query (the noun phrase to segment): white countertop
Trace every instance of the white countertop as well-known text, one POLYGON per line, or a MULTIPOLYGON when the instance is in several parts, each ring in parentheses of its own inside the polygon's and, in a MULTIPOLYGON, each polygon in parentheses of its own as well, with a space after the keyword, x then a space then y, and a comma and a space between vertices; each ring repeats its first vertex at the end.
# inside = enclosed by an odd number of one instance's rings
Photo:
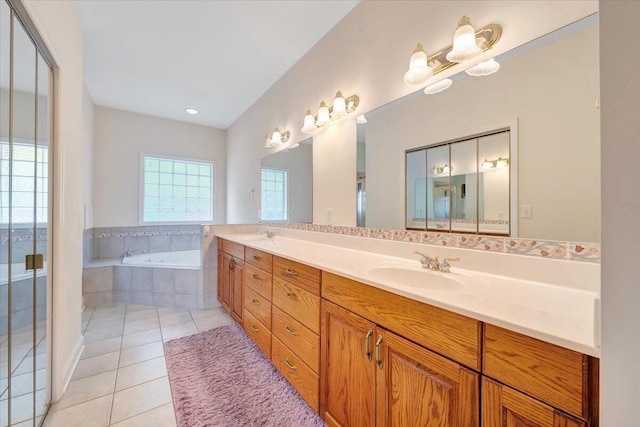
POLYGON ((451 273, 424 271, 416 261, 336 246, 279 236, 272 238, 257 235, 221 234, 219 237, 296 261, 400 295, 517 332, 595 357, 600 357, 600 348, 596 345, 595 330, 598 323, 596 308, 599 303, 599 293, 561 286, 466 270, 452 266, 451 273), (429 277, 444 275, 447 279, 433 277, 436 281, 445 280, 453 285, 431 288, 421 280, 404 279, 401 284, 396 280, 390 280, 374 271, 383 267, 399 268, 423 273, 427 281, 429 277))

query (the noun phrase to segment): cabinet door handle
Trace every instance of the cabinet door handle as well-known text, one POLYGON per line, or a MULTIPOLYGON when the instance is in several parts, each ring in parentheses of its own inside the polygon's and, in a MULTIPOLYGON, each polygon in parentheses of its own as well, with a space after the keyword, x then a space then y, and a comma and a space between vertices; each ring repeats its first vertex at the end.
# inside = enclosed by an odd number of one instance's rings
POLYGON ((229 261, 229 270, 234 270, 235 263, 235 259, 232 257, 229 261))
POLYGON ((262 257, 255 255, 253 255, 253 259, 257 261, 259 261, 263 258, 262 257))
POLYGON ((381 358, 380 351, 380 346, 383 340, 383 336, 381 335, 380 334, 375 344, 376 348, 376 362, 378 366, 378 367, 382 369, 383 365, 381 358))
POLYGON ((294 364, 293 366, 288 359, 289 358, 285 358, 285 363, 288 368, 292 370, 297 370, 297 368, 294 364))
POLYGON ((290 329, 289 325, 287 325, 286 324, 285 329, 289 334, 296 336, 299 334, 297 331, 290 329))
POLYGON ((286 274, 293 276, 299 276, 299 273, 295 270, 291 269, 287 269, 283 272, 286 274))
POLYGON ((259 330, 256 326, 252 324, 251 327, 252 330, 256 332, 260 331, 259 330))
POLYGON ((369 361, 373 360, 372 359, 372 353, 370 349, 370 337, 371 337, 373 333, 372 329, 368 329, 367 333, 365 337, 365 343, 366 355, 369 361))
POLYGON ((252 277, 257 280, 261 280, 261 279, 258 275, 254 274, 252 274, 252 277))
POLYGON ((286 295, 288 298, 294 301, 298 301, 298 299, 297 295, 287 292, 286 295))
POLYGON ((259 300, 254 299, 250 302, 254 305, 259 306, 260 304, 259 300))

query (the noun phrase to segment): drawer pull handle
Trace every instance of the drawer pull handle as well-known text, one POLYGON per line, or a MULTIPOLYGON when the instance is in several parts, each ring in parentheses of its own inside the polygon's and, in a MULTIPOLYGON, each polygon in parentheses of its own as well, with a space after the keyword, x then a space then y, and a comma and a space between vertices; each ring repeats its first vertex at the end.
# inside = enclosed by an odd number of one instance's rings
POLYGON ((229 270, 234 270, 235 268, 235 263, 236 263, 234 258, 232 256, 229 261, 229 270))
POLYGON ((365 337, 365 343, 366 355, 369 361, 373 360, 372 359, 372 353, 370 349, 370 339, 373 333, 372 329, 368 329, 368 331, 365 337))
POLYGON ((383 365, 381 358, 380 351, 380 346, 383 340, 383 336, 381 335, 379 335, 378 340, 377 340, 375 345, 376 347, 376 362, 378 366, 378 367, 382 369, 383 365))
POLYGON ((256 274, 252 274, 252 277, 257 280, 261 280, 261 278, 256 274))
POLYGON ((252 330, 256 332, 260 331, 259 330, 257 326, 256 328, 256 326, 252 324, 251 327, 252 330))
POLYGON ((290 269, 288 269, 283 272, 285 273, 292 276, 299 276, 299 274, 296 270, 290 269))
POLYGON ((292 370, 297 370, 297 368, 294 364, 293 366, 288 359, 289 358, 285 358, 285 363, 288 368, 292 370))
POLYGON ((254 299, 251 301, 253 305, 259 306, 260 305, 260 301, 255 299, 254 299))
POLYGON ((263 258, 262 257, 255 255, 253 255, 253 259, 257 261, 259 261, 263 258))
POLYGON ((287 292, 286 295, 288 298, 294 301, 298 301, 298 299, 297 295, 287 292))
POLYGON ((290 328, 287 324, 284 329, 290 334, 294 336, 296 336, 300 334, 296 331, 291 329, 290 328))

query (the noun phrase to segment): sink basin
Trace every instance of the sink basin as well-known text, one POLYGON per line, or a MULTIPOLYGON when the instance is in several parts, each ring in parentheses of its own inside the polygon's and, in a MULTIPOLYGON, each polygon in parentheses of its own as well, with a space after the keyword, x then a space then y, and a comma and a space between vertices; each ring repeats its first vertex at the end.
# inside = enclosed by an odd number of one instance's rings
POLYGON ((257 241, 266 240, 268 236, 261 234, 242 234, 240 235, 234 235, 233 238, 237 240, 244 241, 257 241))
POLYGON ((393 267, 381 267, 368 270, 371 277, 379 280, 413 288, 417 288, 439 290, 454 290, 462 288, 462 284, 446 273, 436 272, 420 268, 413 269, 409 268, 393 267))

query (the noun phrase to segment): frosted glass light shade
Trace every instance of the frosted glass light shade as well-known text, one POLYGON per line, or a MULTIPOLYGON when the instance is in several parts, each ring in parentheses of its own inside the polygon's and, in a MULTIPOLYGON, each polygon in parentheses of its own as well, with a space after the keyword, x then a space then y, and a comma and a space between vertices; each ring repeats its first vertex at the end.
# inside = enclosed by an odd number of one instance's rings
POLYGON ((347 114, 345 98, 340 91, 338 91, 334 100, 333 105, 333 110, 331 113, 331 119, 337 119, 343 117, 347 114))
POLYGON ((271 142, 271 135, 267 134, 265 137, 264 149, 265 148, 266 148, 270 149, 274 147, 272 143, 271 142))
POLYGON ((493 168, 493 162, 489 161, 486 158, 482 163, 482 168, 483 170, 487 170, 493 168))
POLYGON ((464 16, 460 21, 454 35, 453 46, 452 50, 446 55, 446 59, 451 62, 462 62, 476 57, 482 53, 481 48, 477 46, 476 41, 475 31, 468 17, 464 16))
POLYGON ((421 44, 418 43, 410 59, 409 69, 404 76, 404 82, 408 85, 417 85, 423 83, 433 75, 433 71, 428 65, 428 58, 421 44))
POLYGON ((276 127, 271 137, 271 144, 275 145, 279 145, 282 144, 282 135, 279 129, 276 127))
POLYGON ((367 123, 367 119, 366 119, 364 114, 357 116, 356 122, 357 120, 357 124, 365 124, 367 123))
POLYGON ((443 91, 450 87, 453 83, 451 79, 444 79, 427 87, 424 89, 424 93, 428 95, 435 94, 443 91))
POLYGON ((304 120, 303 126, 301 130, 301 132, 306 133, 310 133, 316 130, 317 128, 315 124, 315 119, 311 111, 312 110, 307 110, 304 120))
POLYGON ((464 71, 469 75, 474 76, 486 76, 492 74, 496 72, 500 69, 500 65, 494 58, 480 63, 464 71))
POLYGON ((496 163, 496 167, 499 168, 503 168, 507 166, 508 166, 508 159, 504 159, 500 157, 497 161, 496 163))
POLYGON ((318 113, 318 117, 316 122, 316 126, 320 127, 330 123, 330 115, 329 110, 325 102, 323 101, 322 101, 319 108, 318 113))

